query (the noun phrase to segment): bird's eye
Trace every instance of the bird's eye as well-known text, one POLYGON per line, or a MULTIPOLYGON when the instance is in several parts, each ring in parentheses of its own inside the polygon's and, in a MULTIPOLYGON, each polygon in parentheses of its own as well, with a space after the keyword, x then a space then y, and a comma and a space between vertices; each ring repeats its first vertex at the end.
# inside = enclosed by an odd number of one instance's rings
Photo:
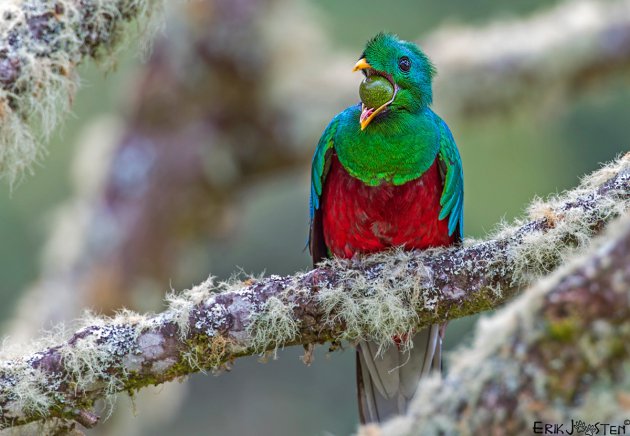
POLYGON ((411 66, 411 62, 409 58, 405 56, 404 56, 399 59, 398 64, 400 70, 404 72, 408 72, 410 70, 411 66))

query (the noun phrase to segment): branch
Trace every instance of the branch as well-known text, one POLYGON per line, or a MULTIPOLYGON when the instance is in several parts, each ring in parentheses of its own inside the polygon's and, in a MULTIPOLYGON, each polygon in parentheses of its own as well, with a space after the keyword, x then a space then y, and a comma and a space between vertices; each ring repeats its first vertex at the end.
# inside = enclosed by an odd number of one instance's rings
POLYGON ((519 226, 502 230, 494 240, 475 243, 467 247, 417 252, 398 251, 350 261, 332 260, 312 271, 285 277, 274 276, 237 283, 223 283, 215 286, 211 279, 180 296, 171 296, 169 310, 153 316, 125 312, 112 319, 93 318, 67 341, 29 355, 2 361, 0 368, 0 427, 9 427, 51 417, 80 421, 85 425, 96 422, 90 410, 95 400, 117 392, 134 390, 208 368, 219 368, 239 357, 272 350, 284 346, 366 338, 388 345, 393 335, 416 328, 480 312, 498 306, 513 295, 537 273, 555 268, 571 253, 584 246, 614 218, 628 212, 630 204, 630 153, 584 180, 578 188, 546 203, 537 203, 534 213, 541 215, 519 226))
POLYGON ((148 17, 157 0, 20 0, 16 1, 3 1, 0 7, 0 126, 0 174, 8 177, 11 182, 34 162, 40 151, 31 126, 39 125, 45 137, 49 135, 59 122, 67 113, 78 82, 76 67, 87 58, 103 59, 122 45, 124 24, 135 19, 148 17))
POLYGON ((598 426, 600 430, 585 434, 626 434, 617 427, 629 428, 628 411, 630 404, 630 346, 630 214, 613 226, 588 255, 574 261, 526 292, 515 301, 490 318, 482 321, 472 347, 453 354, 454 364, 445 379, 437 377, 423 380, 407 415, 390 421, 382 427, 366 426, 359 433, 365 436, 415 434, 420 428, 425 435, 452 434, 561 434, 545 429, 545 424, 563 424, 568 435, 574 425, 577 434, 583 433, 582 426, 598 426))

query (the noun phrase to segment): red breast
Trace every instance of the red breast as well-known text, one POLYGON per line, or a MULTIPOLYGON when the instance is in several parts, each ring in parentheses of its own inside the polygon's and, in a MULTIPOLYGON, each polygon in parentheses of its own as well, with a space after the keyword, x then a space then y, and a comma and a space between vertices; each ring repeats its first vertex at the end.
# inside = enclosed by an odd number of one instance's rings
POLYGON ((348 258, 357 253, 369 253, 381 251, 394 246, 403 246, 407 249, 425 249, 431 247, 450 245, 454 242, 454 236, 449 238, 447 220, 438 220, 440 206, 439 202, 443 187, 443 183, 438 168, 437 161, 419 178, 399 186, 395 186, 385 182, 378 186, 367 186, 361 181, 349 175, 339 161, 336 155, 331 156, 331 164, 322 193, 323 231, 326 244, 335 256, 348 258))

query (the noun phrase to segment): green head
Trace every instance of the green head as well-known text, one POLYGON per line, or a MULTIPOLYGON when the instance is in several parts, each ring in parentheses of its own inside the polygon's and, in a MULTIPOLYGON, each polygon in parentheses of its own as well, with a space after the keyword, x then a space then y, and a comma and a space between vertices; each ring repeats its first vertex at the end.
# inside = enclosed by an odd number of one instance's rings
MULTIPOLYGON (((361 117, 361 130, 365 129, 374 119, 377 115, 382 114, 384 118, 387 112, 405 111, 412 112, 417 112, 428 106, 432 101, 432 79, 435 74, 435 69, 426 55, 413 43, 399 39, 396 35, 388 33, 379 33, 367 43, 366 48, 355 66, 354 71, 361 70, 368 80, 375 75, 381 76, 388 80, 393 88, 393 92, 390 99, 378 107, 367 107, 375 99, 363 98, 363 105, 361 117)), ((383 93, 388 91, 385 86, 379 89, 371 85, 375 92, 383 93)), ((369 95, 362 83, 362 97, 369 95)))

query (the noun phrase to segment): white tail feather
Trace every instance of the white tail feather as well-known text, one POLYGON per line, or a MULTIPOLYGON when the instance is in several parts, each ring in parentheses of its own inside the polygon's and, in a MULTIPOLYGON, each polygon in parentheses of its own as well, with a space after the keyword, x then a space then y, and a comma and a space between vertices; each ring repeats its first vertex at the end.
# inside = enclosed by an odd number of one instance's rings
POLYGON ((416 333, 412 339, 412 347, 407 350, 399 350, 397 346, 392 346, 378 354, 378 345, 372 342, 364 341, 357 346, 357 378, 360 415, 362 423, 375 422, 380 422, 392 416, 405 413, 407 407, 414 395, 421 377, 425 376, 432 370, 440 370, 441 364, 441 348, 440 325, 434 325, 429 328, 416 333))

